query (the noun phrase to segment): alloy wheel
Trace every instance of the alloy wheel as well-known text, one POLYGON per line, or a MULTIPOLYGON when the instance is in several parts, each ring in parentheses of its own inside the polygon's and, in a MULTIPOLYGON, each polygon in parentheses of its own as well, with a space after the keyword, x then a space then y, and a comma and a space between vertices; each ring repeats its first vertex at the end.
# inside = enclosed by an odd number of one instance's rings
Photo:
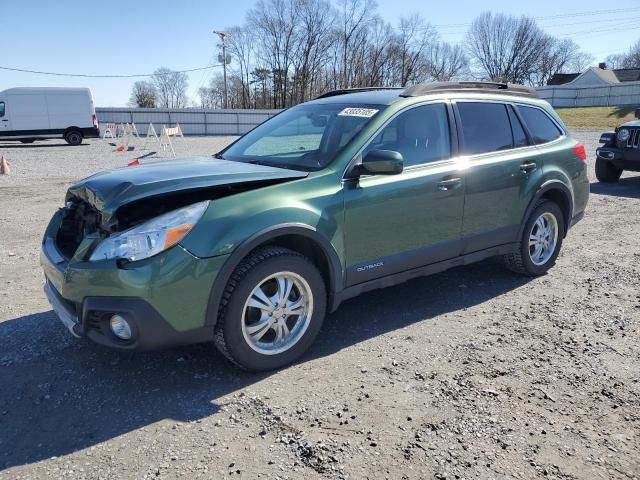
POLYGON ((539 216, 533 225, 529 235, 529 254, 531 261, 537 266, 545 265, 553 256, 557 245, 558 237, 558 225, 556 217, 551 212, 545 212, 539 216))
POLYGON ((262 280, 252 291, 245 303, 242 315, 242 332, 245 340, 252 349, 264 355, 272 355, 281 353, 290 349, 300 340, 308 328, 313 312, 313 296, 310 285, 304 278, 294 272, 278 272, 262 280))

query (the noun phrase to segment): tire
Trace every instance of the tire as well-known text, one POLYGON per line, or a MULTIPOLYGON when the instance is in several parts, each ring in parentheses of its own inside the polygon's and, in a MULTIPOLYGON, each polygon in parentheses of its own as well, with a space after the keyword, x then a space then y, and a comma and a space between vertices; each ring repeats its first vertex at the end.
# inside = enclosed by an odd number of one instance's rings
POLYGON ((325 316, 327 297, 325 283, 318 269, 308 258, 294 251, 279 247, 265 247, 255 251, 242 261, 232 274, 223 294, 214 334, 214 342, 219 351, 233 363, 247 371, 263 371, 276 369, 292 363, 308 349, 319 333, 325 316), (290 308, 303 313, 287 315, 281 303, 276 308, 277 298, 283 286, 289 295, 284 295, 290 308), (286 331, 281 326, 283 321, 286 326, 286 331), (269 301, 257 301, 261 297, 269 301))
POLYGON ((66 133, 65 132, 64 138, 66 142, 70 145, 75 146, 79 145, 82 143, 83 137, 81 132, 77 130, 71 130, 66 133))
POLYGON ((614 182, 618 181, 623 171, 622 169, 619 169, 609 162, 609 161, 598 158, 596 160, 595 171, 597 179, 601 182, 614 182))
POLYGON ((23 139, 25 140, 20 140, 21 143, 26 144, 30 144, 35 142, 35 139, 23 139))
POLYGON ((565 233, 564 215, 557 204, 549 200, 541 200, 535 206, 531 214, 525 223, 521 240, 517 251, 503 256, 505 265, 511 270, 522 275, 533 276, 539 276, 544 274, 553 266, 560 251, 565 233), (547 236, 541 226, 550 225, 555 232, 547 236), (530 246, 530 240, 532 236, 536 237, 542 232, 542 243, 537 240, 531 240, 537 243, 530 246), (537 249, 536 245, 541 245, 545 242, 548 237, 547 248, 537 249), (542 219, 542 224, 538 223, 542 219))

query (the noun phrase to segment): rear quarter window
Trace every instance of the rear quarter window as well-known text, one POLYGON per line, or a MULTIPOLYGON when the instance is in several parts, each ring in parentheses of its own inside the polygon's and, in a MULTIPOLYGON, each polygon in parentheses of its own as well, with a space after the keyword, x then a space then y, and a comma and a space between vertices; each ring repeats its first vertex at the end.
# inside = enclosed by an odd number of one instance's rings
POLYGON ((463 151, 466 156, 505 150, 513 148, 512 128, 506 105, 501 103, 475 102, 458 102, 457 107, 460 115, 463 137, 463 151))
POLYGON ((0 117, 3 117, 5 114, 5 104, 4 102, 0 102, 0 117))
POLYGON ((534 144, 541 144, 550 142, 559 138, 564 134, 553 121, 549 117, 545 112, 537 108, 520 105, 519 104, 518 109, 521 114, 530 133, 534 144))

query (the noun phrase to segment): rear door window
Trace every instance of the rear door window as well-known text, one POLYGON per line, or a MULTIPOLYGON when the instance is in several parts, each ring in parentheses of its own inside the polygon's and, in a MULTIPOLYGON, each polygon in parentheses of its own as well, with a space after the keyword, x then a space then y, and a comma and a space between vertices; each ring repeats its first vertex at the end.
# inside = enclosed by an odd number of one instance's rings
POLYGON ((513 148, 513 140, 510 122, 506 105, 501 103, 477 102, 458 102, 457 107, 460 115, 463 137, 463 153, 467 155, 473 155, 504 150, 513 148))
POLYGON ((540 109, 536 108, 519 105, 518 109, 524 120, 532 137, 534 144, 541 144, 550 142, 560 137, 563 133, 554 122, 550 119, 548 115, 540 109))

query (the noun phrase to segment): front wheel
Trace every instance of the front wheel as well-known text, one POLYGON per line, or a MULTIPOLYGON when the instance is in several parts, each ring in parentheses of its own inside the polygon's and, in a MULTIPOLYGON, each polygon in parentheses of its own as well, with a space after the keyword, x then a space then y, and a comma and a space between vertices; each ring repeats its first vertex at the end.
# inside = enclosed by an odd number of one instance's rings
POLYGON ((65 141, 70 145, 75 146, 79 145, 82 143, 83 137, 81 132, 76 130, 72 130, 68 132, 67 132, 64 137, 65 141))
POLYGON ((614 182, 618 181, 622 174, 623 170, 616 167, 608 161, 598 158, 596 160, 595 171, 597 179, 601 182, 614 182))
POLYGON ((548 200, 540 200, 535 207, 525 224, 520 244, 516 252, 504 255, 504 260, 507 267, 514 272, 530 276, 536 276, 543 275, 554 265, 561 248, 565 232, 564 219, 562 212, 556 203, 548 200))
POLYGON ((259 371, 276 369, 294 361, 306 351, 315 339, 322 325, 326 310, 326 288, 322 277, 315 265, 306 257, 294 251, 279 247, 265 247, 254 252, 241 262, 232 275, 224 292, 214 336, 216 346, 229 360, 246 370, 259 371))

